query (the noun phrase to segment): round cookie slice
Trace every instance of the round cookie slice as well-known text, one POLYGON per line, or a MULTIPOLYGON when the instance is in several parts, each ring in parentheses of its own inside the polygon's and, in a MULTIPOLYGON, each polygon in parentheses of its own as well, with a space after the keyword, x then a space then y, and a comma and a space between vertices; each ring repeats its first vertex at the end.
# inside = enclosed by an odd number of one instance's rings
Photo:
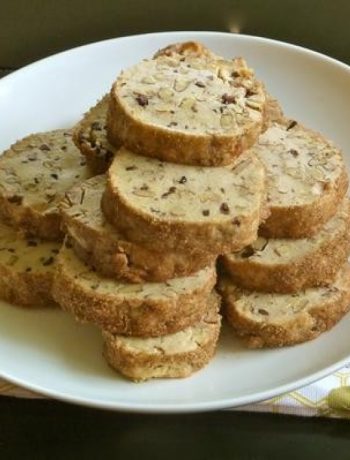
POLYGON ((242 337, 249 347, 253 348, 272 347, 279 347, 291 345, 314 339, 334 326, 350 309, 350 270, 348 264, 341 269, 332 285, 325 287, 311 288, 292 294, 262 293, 242 290, 235 286, 229 278, 222 278, 219 282, 218 288, 223 297, 224 307, 224 315, 237 334, 242 337))
POLYGON ((104 356, 110 366, 118 371, 128 378, 135 381, 143 381, 153 378, 182 378, 187 377, 207 365, 214 355, 220 331, 221 318, 218 313, 219 307, 219 299, 215 294, 211 294, 209 301, 209 309, 205 316, 195 324, 178 332, 161 337, 147 338, 126 337, 119 335, 114 335, 108 332, 103 332, 104 344, 104 356))
POLYGON ((86 165, 86 161, 72 141, 71 131, 61 130, 47 132, 31 135, 17 142, 0 157, 0 213, 4 219, 17 228, 23 229, 27 234, 50 240, 58 240, 62 238, 60 214, 58 208, 58 204, 67 190, 77 183, 91 177, 92 173, 86 165))
POLYGON ((109 100, 109 95, 105 95, 100 101, 85 114, 83 118, 75 127, 73 131, 73 138, 74 142, 86 159, 88 165, 95 174, 101 174, 106 172, 114 156, 115 148, 107 141, 106 122, 109 100))
POLYGON ((339 269, 347 260, 350 250, 350 206, 349 199, 345 198, 334 217, 327 222, 317 234, 310 238, 298 239, 267 239, 260 236, 252 245, 248 246, 238 253, 225 255, 221 258, 224 266, 234 282, 240 287, 248 289, 267 292, 292 293, 310 287, 331 285, 339 269))
POLYGON ((214 263, 216 258, 211 254, 202 252, 192 253, 175 251, 161 251, 149 250, 137 244, 127 241, 119 231, 106 221, 101 209, 101 199, 106 186, 106 178, 103 174, 92 178, 78 185, 67 193, 60 206, 66 231, 70 236, 76 254, 103 275, 135 283, 148 282, 158 282, 173 278, 187 276, 214 263))
MULTIPOLYGON (((102 174, 106 172, 115 154, 116 148, 108 142, 106 128, 108 107, 109 105, 109 94, 107 94, 94 106, 86 113, 81 121, 75 127, 73 133, 73 138, 74 142, 81 152, 86 158, 88 164, 95 174, 102 174)), ((161 56, 187 55, 204 56, 214 55, 205 47, 199 43, 195 42, 187 42, 183 43, 176 43, 160 50, 154 56, 154 58, 161 56)))
POLYGON ((164 335, 175 332, 196 323, 205 314, 207 307, 207 299, 216 281, 216 274, 214 264, 188 277, 178 278, 159 283, 130 284, 103 277, 98 274, 77 258, 67 240, 59 255, 53 289, 53 296, 63 309, 73 314, 77 320, 94 323, 102 329, 115 333, 138 336, 155 336, 164 335))
MULTIPOLYGON (((86 158, 87 163, 91 170, 97 175, 105 173, 108 169, 114 157, 117 148, 111 145, 107 138, 106 126, 107 120, 107 114, 109 102, 109 94, 103 97, 100 101, 85 114, 83 118, 75 127, 73 133, 73 139, 75 144, 86 158)), ((283 120, 284 118, 282 110, 277 100, 273 98, 266 92, 266 103, 265 112, 264 131, 273 122, 283 120)), ((167 49, 163 51, 171 53, 171 49, 167 49)), ((162 49, 159 53, 163 52, 162 49)))
POLYGON ((346 169, 341 152, 333 145, 319 134, 305 128, 295 121, 288 120, 284 123, 273 123, 260 137, 258 142, 251 150, 264 164, 267 174, 267 187, 268 203, 271 213, 269 217, 262 225, 259 233, 263 236, 273 238, 302 238, 311 236, 317 233, 326 222, 334 215, 339 204, 344 197, 348 186, 348 179, 346 169))
POLYGON ((255 79, 254 74, 243 59, 224 60, 213 54, 179 53, 171 52, 168 56, 163 53, 154 59, 145 60, 121 73, 111 90, 107 126, 108 138, 113 145, 124 145, 136 153, 170 162, 193 165, 214 166, 229 164, 246 149, 254 144, 262 130, 266 98, 263 85, 255 79))
POLYGON ((178 165, 140 156, 122 148, 118 152, 108 172, 108 183, 102 202, 103 209, 109 221, 122 230, 130 241, 137 242, 149 248, 159 250, 181 250, 188 251, 199 250, 218 254, 241 249, 255 240, 259 223, 266 217, 265 200, 265 170, 253 154, 244 154, 231 166, 211 168, 178 165))
POLYGON ((53 300, 51 294, 51 287, 54 273, 56 257, 60 248, 60 244, 55 242, 44 242, 37 238, 27 238, 17 232, 12 228, 0 222, 0 298, 8 302, 28 307, 45 307, 53 304, 53 300))

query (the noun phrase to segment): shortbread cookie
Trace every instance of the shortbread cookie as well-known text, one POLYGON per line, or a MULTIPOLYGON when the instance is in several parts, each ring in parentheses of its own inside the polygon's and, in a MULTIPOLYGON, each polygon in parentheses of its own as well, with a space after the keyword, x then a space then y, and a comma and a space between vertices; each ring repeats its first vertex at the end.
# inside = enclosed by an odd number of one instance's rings
MULTIPOLYGON (((76 126, 73 133, 73 138, 74 142, 81 152, 86 158, 88 164, 95 174, 101 174, 106 172, 115 154, 116 148, 108 142, 106 130, 107 116, 109 101, 109 94, 107 94, 94 106, 86 113, 81 121, 76 126)), ((208 49, 199 43, 195 42, 186 42, 170 45, 158 51, 153 57, 176 55, 174 54, 187 55, 192 54, 198 56, 206 56, 213 55, 208 49)))
MULTIPOLYGON (((108 140, 106 131, 107 115, 109 100, 109 95, 107 95, 87 112, 83 118, 76 126, 74 130, 73 140, 82 153, 86 158, 87 163, 91 170, 96 174, 101 174, 107 171, 114 157, 117 148, 111 145, 108 140)), ((277 100, 266 93, 266 97, 265 120, 264 129, 267 129, 272 122, 278 122, 284 119, 283 112, 277 100)), ((159 53, 164 51, 160 49, 159 53)), ((172 51, 168 50, 169 54, 172 51)))
POLYGON ((73 143, 71 132, 64 130, 57 130, 49 132, 31 135, 17 142, 0 157, 0 213, 2 217, 14 226, 22 229, 28 234, 51 240, 57 240, 61 238, 62 234, 60 229, 61 219, 58 209, 58 202, 63 198, 65 191, 77 183, 92 176, 84 158, 73 143))
POLYGON ((170 162, 193 165, 214 166, 229 164, 239 155, 256 141, 262 130, 266 99, 263 85, 255 79, 254 73, 241 58, 226 60, 210 54, 198 56, 194 53, 183 54, 172 53, 168 56, 163 54, 154 59, 144 60, 140 63, 122 72, 112 88, 107 121, 107 132, 111 144, 118 146, 122 144, 136 153, 170 162))
POLYGON ((86 158, 87 164, 95 174, 100 174, 106 172, 114 156, 115 148, 107 141, 106 122, 109 99, 109 95, 105 95, 100 101, 85 114, 83 118, 76 126, 73 133, 73 139, 75 144, 86 158))
POLYGON ((131 380, 142 381, 154 378, 184 378, 199 370, 209 363, 215 352, 220 330, 221 318, 218 312, 219 302, 216 295, 212 294, 209 300, 209 311, 199 322, 181 331, 165 336, 145 339, 118 335, 114 335, 108 332, 103 332, 104 344, 104 355, 109 365, 131 380))
POLYGON ((199 252, 192 254, 176 250, 172 251, 153 251, 126 240, 120 232, 107 222, 101 210, 101 198, 106 186, 106 176, 97 176, 77 186, 67 193, 65 198, 61 204, 61 209, 66 230, 71 237, 74 249, 77 255, 103 275, 124 280, 129 282, 162 281, 173 278, 187 276, 215 262, 215 255, 199 252))
POLYGON ((260 232, 262 236, 274 238, 302 238, 311 236, 318 232, 322 227, 335 213, 346 192, 348 185, 348 181, 346 169, 341 152, 319 134, 305 128, 293 120, 282 124, 274 123, 265 133, 261 135, 258 142, 251 150, 262 162, 266 168, 268 202, 271 212, 270 216, 261 227, 260 232))
POLYGON ((234 282, 240 287, 258 291, 286 293, 291 292, 296 292, 309 287, 323 286, 331 284, 340 268, 347 260, 350 250, 350 209, 349 200, 346 198, 339 208, 336 215, 326 223, 318 233, 312 237, 304 239, 267 239, 261 236, 252 244, 236 254, 225 255, 222 259, 224 265, 234 282))
POLYGON ((333 284, 327 287, 311 288, 292 294, 268 294, 242 290, 238 288, 227 278, 220 279, 219 289, 223 296, 225 316, 238 335, 242 337, 251 348, 287 346, 311 340, 332 327, 350 310, 350 273, 349 266, 345 266, 338 274, 333 284))
POLYGON ((205 314, 207 298, 213 287, 216 279, 215 266, 208 267, 188 277, 174 279, 161 283, 128 284, 100 276, 77 258, 69 244, 65 244, 59 255, 53 289, 53 296, 63 309, 72 313, 80 321, 93 323, 105 330, 119 334, 142 336, 152 336, 165 335, 180 330, 197 322, 205 314))
POLYGON ((122 148, 118 152, 108 172, 108 183, 102 202, 103 209, 109 221, 124 232, 127 238, 152 249, 165 250, 198 250, 209 251, 215 254, 223 253, 243 248, 247 242, 251 243, 255 239, 259 222, 266 216, 265 201, 265 175, 264 168, 254 155, 244 154, 232 165, 224 167, 208 168, 178 165, 140 156, 122 148))
POLYGON ((4 224, 0 223, 0 298, 8 302, 28 307, 45 307, 53 304, 53 300, 51 294, 51 288, 53 277, 56 256, 59 252, 60 244, 55 242, 44 242, 37 238, 27 238, 20 234, 14 231, 14 229, 4 224))

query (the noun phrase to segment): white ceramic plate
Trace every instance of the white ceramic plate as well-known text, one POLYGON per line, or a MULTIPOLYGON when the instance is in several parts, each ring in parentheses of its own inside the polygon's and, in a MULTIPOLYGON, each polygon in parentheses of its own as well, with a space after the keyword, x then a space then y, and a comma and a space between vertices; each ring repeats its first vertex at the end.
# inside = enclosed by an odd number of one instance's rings
MULTIPOLYGON (((64 400, 104 408, 145 412, 187 412, 231 407, 265 399, 307 384, 341 367, 350 357, 350 315, 332 330, 313 342, 280 350, 253 351, 244 349, 229 331, 224 331, 217 356, 207 368, 185 380, 153 381, 142 384, 129 383, 108 368, 101 356, 101 339, 98 331, 90 326, 79 326, 67 315, 59 311, 27 311, 0 303, 0 376, 33 390, 64 400)), ((348 125, 350 101, 350 68, 337 61, 310 51, 283 43, 260 38, 219 33, 190 33, 182 32, 144 35, 106 41, 82 47, 50 57, 20 70, 0 81, 0 146, 1 150, 17 139, 32 132, 70 126, 108 89, 120 70, 153 53, 158 49, 173 42, 198 39, 217 52, 229 57, 243 55, 267 85, 268 89, 279 99, 288 114, 326 134, 340 145, 350 159, 350 135, 348 125)))

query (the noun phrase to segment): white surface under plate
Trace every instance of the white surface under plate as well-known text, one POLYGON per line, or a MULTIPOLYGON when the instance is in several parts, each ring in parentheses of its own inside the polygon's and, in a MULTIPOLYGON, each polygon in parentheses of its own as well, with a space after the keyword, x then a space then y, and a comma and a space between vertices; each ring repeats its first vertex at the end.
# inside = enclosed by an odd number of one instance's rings
MULTIPOLYGON (((246 350, 229 330, 224 331, 216 357, 207 368, 185 380, 160 380, 137 384, 128 382, 108 368, 101 356, 101 338, 98 330, 90 326, 79 326, 67 315, 59 311, 28 311, 0 303, 0 376, 33 390, 64 400, 104 408, 145 412, 187 412, 232 407, 271 397, 307 384, 341 367, 350 357, 350 319, 349 315, 336 327, 316 340, 299 346, 277 350, 246 350)), ((190 33, 183 32, 144 35, 110 40, 82 47, 50 57, 20 70, 0 80, 0 150, 4 149, 17 139, 32 132, 70 126, 107 91, 120 70, 152 54, 158 49, 173 42, 189 40, 200 40, 215 51, 228 57, 243 56, 265 82, 271 93, 277 97, 288 114, 329 136, 343 149, 348 161, 350 157, 350 135, 348 125, 348 116, 350 104, 350 71, 347 66, 327 57, 295 46, 260 38, 219 33, 190 33)))

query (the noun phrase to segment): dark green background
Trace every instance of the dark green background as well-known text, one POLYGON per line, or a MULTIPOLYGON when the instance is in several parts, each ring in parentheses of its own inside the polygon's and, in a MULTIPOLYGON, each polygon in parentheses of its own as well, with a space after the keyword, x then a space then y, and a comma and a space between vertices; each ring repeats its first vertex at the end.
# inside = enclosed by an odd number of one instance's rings
POLYGON ((0 63, 1 67, 16 68, 45 56, 77 45, 112 37, 146 32, 172 30, 213 30, 226 31, 238 27, 244 33, 265 36, 303 45, 324 52, 344 61, 350 62, 350 35, 349 30, 350 4, 349 0, 210 0, 101 0, 97 1, 73 0, 0 0, 0 63))
MULTIPOLYGON (((76 407, 53 401, 31 401, 0 397, 0 459, 102 459, 107 458, 131 460, 185 459, 200 460, 234 459, 269 460, 309 459, 350 460, 350 420, 313 419, 261 414, 252 414, 223 411, 209 414, 160 416, 128 415, 76 407)), ((309 47, 350 63, 350 34, 349 30, 350 2, 345 0, 306 0, 302 1, 278 0, 251 0, 239 1, 229 0, 177 1, 155 0, 103 0, 91 2, 80 0, 0 0, 0 76, 35 60, 68 48, 102 39, 145 32, 173 30, 206 30, 231 31, 239 28, 241 32, 274 38, 309 47)))

